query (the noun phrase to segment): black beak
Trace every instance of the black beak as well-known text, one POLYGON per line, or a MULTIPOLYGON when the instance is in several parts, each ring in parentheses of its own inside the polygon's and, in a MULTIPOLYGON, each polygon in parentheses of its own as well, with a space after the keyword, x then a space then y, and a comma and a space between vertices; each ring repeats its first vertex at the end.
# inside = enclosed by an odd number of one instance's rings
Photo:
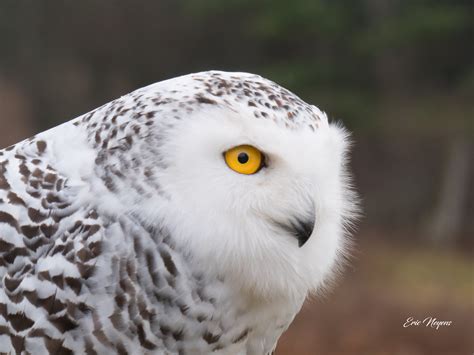
POLYGON ((301 247, 305 244, 312 234, 315 224, 315 213, 312 213, 310 217, 303 218, 299 217, 294 218, 288 222, 284 223, 279 222, 275 222, 276 225, 295 237, 298 241, 298 246, 301 247))
POLYGON ((287 226, 287 231, 289 232, 297 238, 299 247, 302 247, 307 241, 310 237, 313 231, 315 224, 315 218, 309 219, 302 219, 296 218, 295 220, 290 222, 287 226))

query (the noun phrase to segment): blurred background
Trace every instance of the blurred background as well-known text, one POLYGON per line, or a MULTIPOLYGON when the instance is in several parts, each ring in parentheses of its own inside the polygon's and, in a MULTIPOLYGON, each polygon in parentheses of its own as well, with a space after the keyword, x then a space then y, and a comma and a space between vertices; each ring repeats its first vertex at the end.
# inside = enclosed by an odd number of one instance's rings
POLYGON ((73 118, 136 88, 181 74, 212 69, 255 72, 279 83, 328 113, 333 120, 341 120, 353 133, 354 144, 352 163, 356 185, 361 194, 364 214, 355 237, 356 246, 351 264, 334 288, 323 297, 309 301, 280 341, 276 354, 472 354, 474 350, 474 108, 474 5, 472 0, 363 0, 355 3, 349 0, 232 0, 84 1, 0 1, 0 147, 6 147, 35 133, 73 118), (430 317, 453 322, 451 326, 434 329, 423 326, 403 328, 407 317, 421 320, 430 317))

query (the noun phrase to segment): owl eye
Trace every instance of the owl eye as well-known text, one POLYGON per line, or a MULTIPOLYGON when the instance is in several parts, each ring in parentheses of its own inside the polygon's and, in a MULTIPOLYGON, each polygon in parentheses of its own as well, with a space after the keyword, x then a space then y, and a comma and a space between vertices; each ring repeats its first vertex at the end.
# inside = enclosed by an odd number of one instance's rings
POLYGON ((224 152, 224 157, 227 165, 231 169, 237 172, 237 173, 249 175, 257 173, 264 165, 264 155, 256 148, 252 146, 248 145, 241 145, 230 149, 224 152))

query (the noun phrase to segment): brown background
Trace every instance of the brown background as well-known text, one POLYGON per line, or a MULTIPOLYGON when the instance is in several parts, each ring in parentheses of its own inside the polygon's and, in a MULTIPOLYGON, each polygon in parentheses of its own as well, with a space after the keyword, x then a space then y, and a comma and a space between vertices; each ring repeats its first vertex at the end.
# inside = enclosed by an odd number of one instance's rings
POLYGON ((0 2, 0 143, 3 147, 86 112, 112 99, 144 85, 181 74, 210 69, 256 72, 276 81, 329 113, 331 119, 340 120, 353 132, 354 146, 352 166, 365 213, 354 239, 357 246, 350 266, 331 290, 307 303, 279 344, 276 354, 472 354, 474 350, 473 236, 474 232, 473 96, 474 89, 472 1, 422 0, 363 0, 355 5, 350 0, 274 1, 231 0, 135 1, 114 0, 73 2, 53 0, 0 2), (452 325, 438 330, 422 326, 403 328, 403 324, 410 315, 421 320, 428 317, 452 321, 452 325))

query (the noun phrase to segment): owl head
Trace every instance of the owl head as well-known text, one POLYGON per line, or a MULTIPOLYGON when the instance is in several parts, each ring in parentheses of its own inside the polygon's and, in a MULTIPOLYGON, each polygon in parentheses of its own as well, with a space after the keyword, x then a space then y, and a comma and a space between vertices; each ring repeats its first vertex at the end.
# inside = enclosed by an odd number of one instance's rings
POLYGON ((209 274, 214 274, 245 294, 263 298, 288 297, 300 299, 324 286, 332 277, 347 248, 347 228, 356 213, 356 204, 347 169, 348 132, 339 125, 330 123, 325 114, 275 83, 253 74, 212 71, 183 76, 148 86, 120 99, 120 112, 129 111, 123 115, 134 117, 121 132, 123 144, 131 145, 128 161, 118 160, 109 167, 118 167, 122 175, 133 170, 132 181, 121 185, 130 191, 126 204, 147 223, 156 228, 165 228, 176 244, 198 268, 209 274), (127 142, 128 132, 141 136, 139 141, 127 142), (134 188, 143 178, 146 182, 133 194, 134 188), (139 157, 140 164, 134 164, 133 156, 139 157))

